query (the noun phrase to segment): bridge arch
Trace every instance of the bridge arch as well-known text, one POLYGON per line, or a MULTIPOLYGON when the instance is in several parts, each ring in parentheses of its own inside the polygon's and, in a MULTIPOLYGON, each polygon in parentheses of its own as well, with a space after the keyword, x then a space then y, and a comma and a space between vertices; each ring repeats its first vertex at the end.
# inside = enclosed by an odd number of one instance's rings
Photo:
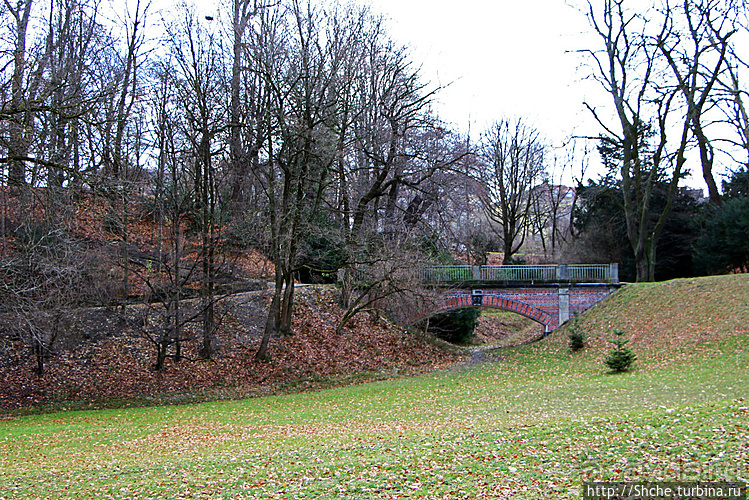
POLYGON ((558 318, 546 311, 527 303, 507 298, 497 294, 488 294, 476 295, 461 294, 457 295, 450 295, 442 297, 436 308, 421 311, 410 318, 409 324, 413 324, 440 313, 471 307, 481 307, 499 309, 517 313, 543 325, 547 333, 555 329, 559 326, 558 318))

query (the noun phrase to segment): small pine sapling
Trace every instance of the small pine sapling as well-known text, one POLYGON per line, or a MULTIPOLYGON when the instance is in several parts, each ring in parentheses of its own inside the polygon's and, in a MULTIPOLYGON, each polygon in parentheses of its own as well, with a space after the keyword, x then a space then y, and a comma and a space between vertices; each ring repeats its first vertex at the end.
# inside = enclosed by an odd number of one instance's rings
POLYGON ((625 346, 630 340, 622 338, 624 331, 620 330, 614 330, 615 338, 608 341, 615 346, 604 360, 604 362, 610 369, 612 373, 619 373, 629 371, 636 359, 636 356, 632 349, 625 346))
POLYGON ((581 330, 579 326, 576 318, 570 322, 568 329, 569 348, 572 352, 576 352, 583 349, 585 346, 585 334, 581 330))

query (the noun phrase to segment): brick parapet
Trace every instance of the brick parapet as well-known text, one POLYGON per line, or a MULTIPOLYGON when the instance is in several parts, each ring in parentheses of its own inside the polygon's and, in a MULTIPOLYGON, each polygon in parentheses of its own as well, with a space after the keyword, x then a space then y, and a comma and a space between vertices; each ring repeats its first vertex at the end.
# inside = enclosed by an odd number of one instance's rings
MULTIPOLYGON (((519 287, 517 288, 501 288, 497 289, 485 288, 481 290, 481 307, 494 308, 518 313, 544 325, 548 333, 556 329, 569 317, 560 319, 560 287, 519 287)), ((602 300, 611 293, 611 289, 607 287, 593 286, 572 286, 567 289, 569 300, 569 307, 565 314, 575 314, 583 311, 602 300)), ((407 324, 415 323, 437 313, 458 309, 478 306, 475 302, 478 291, 462 290, 445 296, 436 308, 428 311, 419 311, 411 315, 407 324)))

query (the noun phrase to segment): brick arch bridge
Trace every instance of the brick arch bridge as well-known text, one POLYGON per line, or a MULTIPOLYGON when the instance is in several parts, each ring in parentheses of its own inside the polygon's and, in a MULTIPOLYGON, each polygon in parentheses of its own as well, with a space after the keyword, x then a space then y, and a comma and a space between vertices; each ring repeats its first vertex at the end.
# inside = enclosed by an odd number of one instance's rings
POLYGON ((552 332, 576 314, 580 313, 604 299, 616 289, 611 286, 602 286, 597 285, 576 285, 563 288, 554 286, 542 287, 515 287, 487 288, 457 291, 453 290, 439 298, 432 307, 421 309, 412 313, 406 322, 408 326, 440 313, 470 307, 480 307, 500 309, 520 314, 544 325, 546 334, 552 332))

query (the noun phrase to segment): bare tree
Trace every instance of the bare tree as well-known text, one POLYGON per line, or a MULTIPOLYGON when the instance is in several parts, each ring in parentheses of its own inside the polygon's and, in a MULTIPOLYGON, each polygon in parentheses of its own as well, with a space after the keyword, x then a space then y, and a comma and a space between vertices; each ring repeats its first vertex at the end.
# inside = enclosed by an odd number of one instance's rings
POLYGON ((6 1, 7 12, 11 15, 14 21, 14 26, 13 69, 10 88, 10 109, 4 109, 3 118, 9 121, 8 126, 8 134, 9 140, 7 146, 8 156, 11 160, 9 167, 8 180, 8 185, 20 185, 25 183, 25 170, 23 161, 18 159, 27 156, 28 142, 28 128, 30 116, 24 105, 28 97, 26 91, 26 79, 28 75, 27 52, 27 37, 32 8, 32 0, 18 0, 15 6, 6 1))
POLYGON ((375 308, 385 311, 394 319, 406 324, 410 313, 417 312, 422 305, 434 299, 434 292, 425 286, 418 272, 426 262, 424 256, 406 247, 410 246, 405 241, 400 245, 388 244, 378 245, 377 250, 369 253, 369 262, 359 262, 358 270, 352 279, 355 284, 354 291, 345 312, 337 326, 336 333, 341 333, 350 320, 359 313, 375 308))
MULTIPOLYGON (((735 133, 722 135, 723 142, 727 144, 728 156, 740 165, 749 165, 749 113, 746 108, 746 71, 749 67, 749 63, 737 49, 736 44, 732 44, 728 47, 726 70, 716 82, 716 86, 721 97, 717 102, 724 115, 724 120, 735 133), (736 157, 739 153, 743 154, 743 158, 736 157)), ((740 2, 735 6, 729 1, 730 6, 735 7, 738 14, 743 17, 745 21, 737 26, 737 30, 744 36, 749 33, 749 26, 746 22, 747 11, 746 4, 740 2)))
POLYGON ((154 125, 155 145, 158 151, 154 198, 156 214, 155 221, 158 225, 156 263, 156 280, 145 273, 135 273, 148 288, 142 319, 133 324, 142 335, 149 340, 156 350, 155 371, 164 370, 166 358, 179 362, 183 359, 182 344, 186 338, 183 333, 185 325, 199 318, 202 309, 198 309, 198 314, 187 314, 183 312, 182 301, 187 285, 196 272, 200 259, 184 262, 184 248, 183 225, 192 205, 193 193, 190 176, 184 165, 187 154, 178 146, 182 143, 177 125, 179 113, 176 94, 178 84, 174 67, 168 59, 152 69, 157 85, 154 89, 151 105, 154 110, 154 125), (152 314, 158 318, 155 323, 149 320, 152 314), (164 240, 169 243, 166 248, 161 247, 164 240))
POLYGON ((98 191, 104 194, 110 205, 108 220, 120 241, 120 256, 121 260, 123 307, 127 305, 127 298, 130 292, 130 225, 134 223, 131 204, 135 195, 144 183, 143 158, 147 146, 142 139, 147 126, 145 117, 147 108, 143 98, 144 90, 141 80, 141 70, 146 58, 146 19, 149 5, 144 6, 137 0, 133 13, 127 8, 121 27, 125 34, 124 53, 112 49, 110 53, 114 60, 111 66, 101 67, 109 72, 110 80, 105 82, 107 96, 101 131, 101 175, 98 179, 98 191))
POLYGON ((668 63, 686 104, 686 113, 693 137, 697 144, 704 179, 707 184, 710 202, 720 204, 720 195, 713 174, 715 150, 707 135, 705 115, 716 99, 716 85, 727 70, 731 36, 736 32, 737 15, 740 9, 738 3, 712 0, 685 0, 672 8, 667 0, 664 7, 664 27, 655 42, 668 63))
POLYGON ((721 83, 727 98, 722 101, 724 112, 726 116, 726 120, 733 128, 736 132, 736 138, 730 145, 737 148, 744 153, 744 160, 737 159, 737 163, 742 163, 749 166, 749 113, 746 108, 745 100, 746 92, 743 88, 739 68, 747 65, 732 53, 732 62, 728 64, 728 77, 721 83))
MULTIPOLYGON (((628 238, 635 254, 638 281, 653 281, 655 274, 655 248, 663 225, 670 214, 682 175, 689 135, 690 121, 684 120, 675 112, 678 88, 670 87, 657 79, 664 69, 657 56, 658 48, 649 42, 646 30, 651 13, 633 13, 624 8, 624 0, 606 0, 600 10, 596 10, 592 3, 588 3, 588 19, 601 41, 604 49, 584 51, 591 57, 593 77, 600 83, 612 99, 616 126, 610 125, 600 110, 586 103, 594 117, 605 131, 600 137, 602 158, 610 170, 618 170, 621 177, 622 203, 626 221, 628 238), (650 223, 650 205, 656 183, 665 180, 669 185, 667 201, 656 222, 650 223), (672 150, 668 149, 671 123, 676 113, 677 128, 681 122, 681 133, 672 150)), ((668 25, 664 23, 658 33, 663 33, 668 25)))
POLYGON ((215 29, 202 23, 198 16, 185 6, 182 10, 183 19, 169 28, 172 40, 171 51, 176 68, 177 88, 177 97, 180 104, 182 133, 189 147, 193 194, 196 207, 201 245, 200 255, 202 274, 201 294, 203 338, 201 356, 206 359, 212 357, 212 340, 216 326, 215 317, 216 227, 218 223, 217 210, 219 196, 217 170, 214 164, 214 140, 226 130, 226 113, 227 80, 215 29))
POLYGON ((260 131, 262 127, 262 81, 259 73, 251 66, 254 62, 252 51, 260 48, 254 43, 252 30, 248 29, 251 20, 257 16, 263 9, 268 9, 279 3, 274 1, 244 0, 231 0, 231 9, 232 13, 230 31, 232 53, 231 58, 230 102, 229 117, 230 179, 231 199, 235 209, 241 210, 249 206, 250 186, 253 179, 251 169, 258 164, 258 155, 263 140, 260 131))
POLYGON ((352 79, 357 92, 354 97, 351 130, 351 145, 344 160, 337 163, 347 258, 343 282, 343 304, 348 307, 354 270, 359 263, 368 261, 369 240, 383 230, 396 240, 399 234, 409 232, 434 204, 439 196, 439 183, 431 181, 437 173, 453 170, 465 155, 464 143, 448 132, 431 111, 432 102, 439 90, 423 80, 407 49, 398 45, 388 37, 381 18, 369 18, 357 46, 361 72, 352 79))
POLYGON ((551 166, 543 178, 543 182, 533 190, 533 205, 531 209, 531 217, 535 233, 540 238, 545 259, 558 259, 560 248, 570 240, 571 234, 572 213, 576 197, 576 191, 574 187, 565 185, 567 175, 580 153, 576 149, 576 142, 573 140, 552 151, 551 166))
POLYGON ((73 308, 98 302, 105 295, 98 279, 92 272, 95 256, 79 245, 69 236, 67 227, 59 227, 46 231, 33 223, 24 225, 17 230, 19 250, 12 258, 0 260, 0 313, 10 320, 11 329, 28 347, 34 362, 34 371, 39 375, 43 375, 47 363, 54 353, 54 343, 67 326, 65 319, 68 312, 73 308))
POLYGON ((287 12, 282 9, 265 12, 261 19, 261 38, 267 42, 256 65, 263 77, 268 107, 267 123, 264 152, 268 161, 255 172, 262 178, 269 202, 271 255, 275 266, 275 288, 262 341, 256 357, 266 359, 269 338, 275 333, 290 334, 294 293, 294 274, 300 238, 316 213, 320 210, 334 157, 328 141, 329 126, 336 112, 333 100, 329 100, 327 93, 336 68, 331 68, 331 48, 325 44, 321 36, 321 13, 309 5, 294 1, 287 12))
POLYGON ((484 135, 480 153, 482 162, 477 173, 477 177, 484 187, 482 198, 484 210, 488 217, 499 225, 499 234, 503 247, 505 261, 510 260, 523 244, 530 224, 530 215, 533 204, 533 189, 541 180, 545 171, 544 158, 546 147, 542 140, 538 131, 528 125, 521 119, 504 119, 495 123, 484 135))

